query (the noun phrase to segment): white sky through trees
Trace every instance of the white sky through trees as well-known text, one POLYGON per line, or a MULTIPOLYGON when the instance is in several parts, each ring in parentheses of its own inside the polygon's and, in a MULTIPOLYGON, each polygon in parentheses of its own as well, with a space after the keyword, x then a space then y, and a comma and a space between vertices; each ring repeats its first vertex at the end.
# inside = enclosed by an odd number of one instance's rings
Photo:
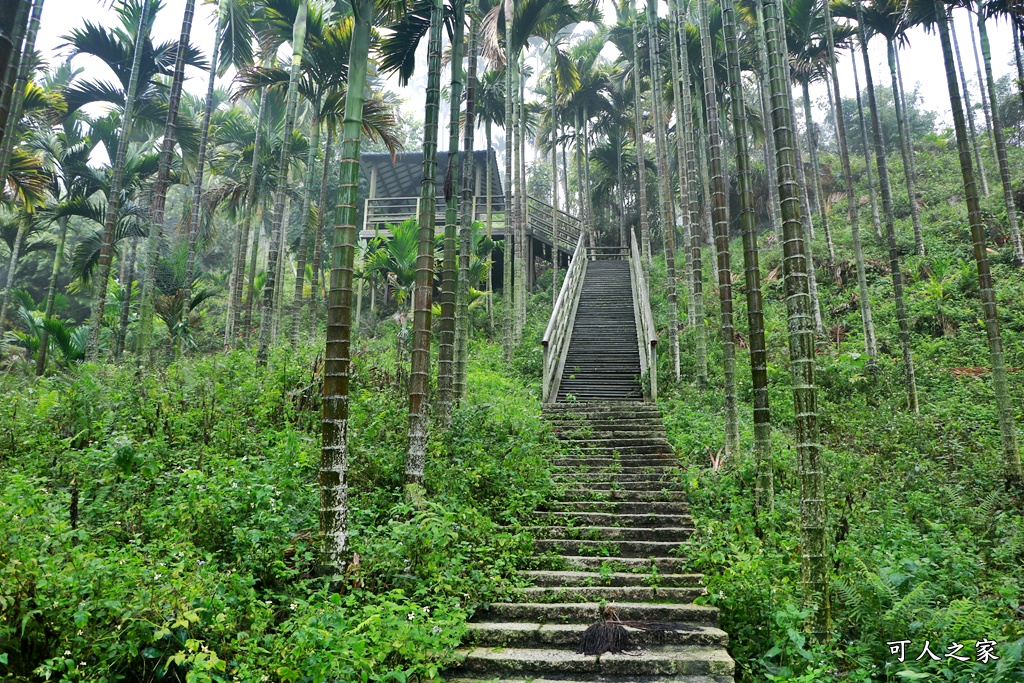
MULTIPOLYGON (((938 112, 938 125, 952 125, 941 50, 937 36, 915 27, 908 34, 910 46, 901 50, 901 64, 908 94, 917 87, 925 109, 938 112)), ((44 58, 54 64, 68 54, 62 37, 86 20, 110 24, 117 21, 114 11, 96 0, 46 0, 36 46, 44 58)), ((1008 21, 988 21, 988 27, 995 78, 1015 72, 1012 35, 1008 21)), ((980 110, 981 98, 970 40, 968 15, 963 9, 954 11, 956 30, 970 85, 972 104, 979 108, 978 120, 983 121, 980 110)), ((422 58, 415 76, 408 88, 400 88, 392 79, 388 87, 406 99, 401 109, 409 118, 422 120, 425 94, 425 46, 421 46, 422 58)), ((165 0, 154 28, 154 39, 158 41, 178 39, 185 0, 165 0)), ((199 0, 190 40, 208 54, 216 32, 212 24, 216 5, 199 0)), ((876 87, 888 87, 890 83, 884 39, 877 37, 870 42, 873 73, 876 87)), ((839 73, 843 95, 848 98, 854 96, 853 77, 848 49, 840 51, 839 73)), ((91 57, 78 56, 73 63, 85 69, 85 75, 106 79, 113 78, 99 60, 91 57)), ((201 98, 205 93, 205 74, 188 66, 185 90, 201 98)), ((819 83, 812 86, 816 121, 823 122, 827 109, 824 86, 819 83)), ((611 3, 605 0, 605 21, 611 21, 614 15, 611 3)), ((501 130, 495 130, 495 145, 501 149, 501 130)), ((865 86, 862 63, 858 60, 861 87, 865 86)), ((538 65, 536 55, 527 55, 535 71, 538 65)), ((667 15, 667 5, 661 2, 660 15, 667 15)), ((477 137, 477 148, 483 148, 481 132, 477 137)), ((447 145, 448 135, 441 135, 442 148, 447 145)), ((221 85, 226 86, 230 83, 226 78, 221 85)), ((447 113, 443 112, 443 121, 447 122, 447 113)), ((584 25, 577 30, 587 30, 584 25)))

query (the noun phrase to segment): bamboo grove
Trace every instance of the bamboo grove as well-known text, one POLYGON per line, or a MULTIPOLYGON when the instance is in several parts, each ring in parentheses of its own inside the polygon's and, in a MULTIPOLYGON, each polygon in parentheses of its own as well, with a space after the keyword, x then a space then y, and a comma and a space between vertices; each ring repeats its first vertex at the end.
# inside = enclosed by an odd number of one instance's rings
MULTIPOLYGON (((522 346, 530 299, 526 239, 529 191, 580 217, 587 245, 627 245, 634 230, 647 269, 662 263, 664 280, 647 280, 667 299, 668 320, 662 333, 662 381, 691 381, 723 397, 725 460, 741 458, 737 395, 752 393, 757 509, 773 507, 772 430, 767 349, 788 345, 799 466, 802 578, 810 631, 822 637, 829 629, 828 533, 815 373, 816 346, 826 336, 818 284, 848 278, 857 293, 864 353, 872 366, 881 353, 866 277, 868 246, 884 251, 895 307, 906 410, 914 414, 925 399, 916 378, 895 204, 909 203, 915 255, 925 259, 922 200, 900 57, 915 26, 940 40, 988 350, 1006 486, 1020 501, 1024 488, 989 254, 996 244, 1012 251, 1016 266, 1024 264, 1015 187, 987 32, 1013 31, 1017 71, 1024 78, 1019 42, 1024 20, 1011 3, 926 0, 713 0, 599 3, 589 0, 352 0, 216 0, 213 45, 192 44, 196 0, 168 7, 155 0, 114 2, 117 26, 85 22, 64 36, 64 63, 44 65, 35 46, 45 0, 16 0, 0 8, 2 230, 7 247, 0 318, 9 371, 25 366, 38 375, 69 371, 79 361, 129 363, 148 370, 183 354, 252 347, 265 365, 274 346, 317 340, 324 347, 320 527, 325 572, 342 571, 348 559, 346 482, 350 361, 360 326, 379 296, 399 299, 403 331, 411 323, 407 353, 408 437, 405 477, 408 498, 421 501, 430 430, 445 430, 466 387, 474 302, 483 301, 510 362, 522 346), (419 219, 395 228, 389 243, 360 244, 357 236, 366 189, 360 183, 360 158, 366 151, 422 151, 419 219), (483 226, 473 224, 470 165, 458 152, 491 145, 495 128, 503 135, 505 245, 479 247, 483 226), (759 253, 766 242, 781 243, 787 339, 767 333, 759 253), (981 48, 972 91, 951 18, 968 15, 981 48), (400 103, 403 87, 426 77, 422 127, 408 129, 400 103), (884 92, 895 110, 898 162, 891 169, 878 96, 884 92), (853 253, 836 244, 828 208, 844 200, 853 253), (198 345, 196 332, 213 301, 222 317, 216 344, 198 345), (834 137, 840 162, 839 179, 827 183, 819 148, 825 135, 834 137), (810 92, 823 84, 829 95, 827 122, 815 122, 810 92), (153 42, 153 25, 181 18, 178 41, 153 42), (982 213, 980 199, 999 194, 1006 214, 996 225, 982 213), (885 43, 889 78, 873 72, 868 47, 885 43), (491 251, 503 252, 502 290, 492 292, 491 251), (96 77, 77 66, 80 56, 96 57, 107 73, 96 77), (840 81, 838 65, 846 58, 865 83, 840 81), (203 96, 186 93, 187 74, 206 76, 203 96), (751 376, 739 376, 736 358, 749 351, 751 376), (977 122, 971 96, 982 101, 985 123, 977 122), (450 151, 446 168, 438 164, 438 149, 450 151), (894 172, 907 195, 895 196, 894 172), (435 204, 443 196, 443 225, 435 204)), ((553 296, 563 275, 556 257, 551 268, 553 296)))

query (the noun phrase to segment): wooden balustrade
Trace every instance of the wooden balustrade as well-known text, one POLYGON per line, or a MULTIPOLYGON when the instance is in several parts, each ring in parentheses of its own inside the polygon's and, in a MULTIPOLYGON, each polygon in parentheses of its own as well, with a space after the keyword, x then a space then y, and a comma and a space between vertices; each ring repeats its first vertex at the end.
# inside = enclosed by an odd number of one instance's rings
POLYGON ((573 322, 578 304, 586 269, 587 260, 584 256, 583 238, 580 234, 564 280, 542 341, 543 351, 543 385, 542 399, 544 403, 550 403, 555 401, 567 351, 572 334, 573 322))
POLYGON ((638 345, 642 370, 646 373, 649 382, 644 386, 645 400, 654 401, 657 397, 657 365, 656 348, 658 340, 649 298, 649 294, 640 253, 635 236, 631 230, 629 257, 631 280, 633 290, 634 310, 637 328, 638 345))

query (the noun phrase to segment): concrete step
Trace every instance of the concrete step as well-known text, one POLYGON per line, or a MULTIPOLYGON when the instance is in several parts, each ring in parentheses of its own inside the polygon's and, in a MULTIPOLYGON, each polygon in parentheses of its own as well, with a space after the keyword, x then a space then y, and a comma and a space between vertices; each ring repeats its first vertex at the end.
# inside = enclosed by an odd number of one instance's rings
POLYGON ((554 430, 559 431, 590 430, 594 433, 621 432, 633 433, 650 431, 655 432, 663 432, 665 426, 661 417, 628 417, 603 419, 599 418, 578 418, 569 414, 562 416, 553 416, 545 414, 546 421, 551 424, 554 430))
POLYGON ((598 527, 630 527, 634 528, 661 527, 678 527, 693 528, 693 520, 690 515, 680 514, 626 514, 579 512, 537 512, 533 517, 539 522, 546 522, 548 526, 566 525, 571 524, 577 528, 598 527))
POLYGON ((586 439, 599 440, 617 438, 650 438, 665 439, 664 425, 641 425, 631 424, 601 427, 590 424, 583 425, 559 425, 553 429, 553 434, 562 439, 586 439))
POLYGON ((538 526, 524 528, 537 539, 556 540, 568 540, 589 539, 596 542, 609 541, 641 541, 682 542, 689 538, 694 532, 694 528, 682 527, 617 527, 613 526, 599 527, 578 526, 574 527, 556 526, 538 526))
POLYGON ((678 466, 671 464, 667 465, 625 466, 617 463, 607 466, 588 466, 582 457, 579 465, 551 465, 551 470, 554 476, 573 475, 592 475, 585 478, 598 481, 613 480, 620 475, 642 475, 648 477, 661 477, 675 480, 679 478, 680 472, 678 466), (602 475, 608 479, 601 479, 602 475))
POLYGON ((669 468, 678 469, 678 462, 674 456, 663 452, 647 453, 622 453, 617 449, 613 449, 608 452, 588 454, 578 450, 573 453, 561 453, 550 461, 552 466, 558 468, 571 468, 578 471, 594 471, 599 472, 611 469, 617 472, 625 472, 629 468, 669 468))
POLYGON ((552 552, 569 555, 600 556, 612 556, 648 558, 674 557, 681 546, 685 549, 689 542, 669 541, 592 540, 560 539, 536 539, 533 548, 539 553, 552 552))
POLYGON ((608 514, 685 514, 689 512, 688 502, 682 501, 611 501, 580 500, 576 501, 550 501, 546 507, 553 512, 571 512, 575 513, 588 512, 598 512, 608 514))
POLYGON ((552 571, 532 570, 519 572, 518 575, 531 580, 535 586, 561 586, 570 585, 574 586, 593 585, 622 586, 648 586, 654 584, 669 587, 692 587, 702 585, 704 574, 646 574, 619 572, 606 573, 578 571, 552 571))
POLYGON ((668 475, 679 473, 675 469, 658 472, 630 472, 626 473, 586 472, 575 469, 553 471, 552 479, 556 482, 562 482, 566 481, 575 482, 613 483, 623 484, 635 482, 657 482, 666 483, 673 478, 668 475))
POLYGON ((690 602, 706 594, 704 587, 661 587, 639 586, 535 586, 517 589, 516 595, 525 601, 534 602, 555 602, 564 603, 568 602, 611 601, 638 602, 690 602))
POLYGON ((619 445, 613 445, 599 441, 591 442, 580 441, 571 443, 563 441, 561 449, 564 455, 584 454, 601 457, 608 457, 614 454, 629 455, 663 455, 667 457, 675 458, 676 453, 671 444, 665 443, 639 443, 619 445))
POLYGON ((663 435, 652 438, 632 436, 626 437, 599 438, 591 437, 582 437, 578 438, 560 434, 559 440, 568 447, 578 446, 605 447, 612 447, 619 448, 623 447, 656 446, 664 448, 666 452, 672 451, 672 446, 663 435))
MULTIPOLYGON (((545 624, 525 622, 470 622, 468 626, 467 642, 479 646, 526 648, 538 647, 576 648, 589 624, 545 624)), ((719 647, 725 647, 728 642, 728 635, 718 628, 693 624, 678 624, 678 631, 648 631, 626 626, 631 646, 635 648, 659 645, 719 647)))
POLYGON ((585 673, 606 675, 647 676, 654 674, 713 675, 733 675, 734 662, 724 648, 695 646, 681 648, 669 646, 653 646, 638 655, 626 654, 605 654, 599 658, 576 654, 571 650, 500 648, 477 647, 457 653, 465 656, 460 669, 469 672, 504 675, 527 673, 532 674, 574 675, 585 673))
POLYGON ((689 568, 689 559, 673 557, 629 557, 617 556, 611 557, 601 556, 565 555, 535 556, 532 560, 535 569, 551 569, 577 571, 601 571, 607 569, 611 571, 629 573, 650 573, 653 566, 660 573, 685 573, 689 568))
MULTIPOLYGON (((597 620, 602 603, 589 602, 556 603, 544 602, 504 602, 490 604, 486 610, 478 611, 474 616, 474 622, 506 622, 521 621, 547 623, 572 623, 589 624, 597 620)), ((682 622, 713 626, 718 626, 718 608, 688 603, 614 602, 607 602, 621 621, 653 621, 682 622)))
POLYGON ((587 489, 596 493, 620 491, 683 491, 683 482, 667 480, 657 477, 652 479, 615 482, 617 481, 593 481, 585 479, 563 479, 553 482, 564 490, 587 489))
POLYGON ((600 491, 592 489, 577 488, 579 489, 567 489, 558 493, 557 499, 564 501, 595 500, 641 502, 658 502, 687 501, 687 495, 685 491, 675 491, 671 490, 661 491, 652 491, 622 488, 616 490, 600 491))

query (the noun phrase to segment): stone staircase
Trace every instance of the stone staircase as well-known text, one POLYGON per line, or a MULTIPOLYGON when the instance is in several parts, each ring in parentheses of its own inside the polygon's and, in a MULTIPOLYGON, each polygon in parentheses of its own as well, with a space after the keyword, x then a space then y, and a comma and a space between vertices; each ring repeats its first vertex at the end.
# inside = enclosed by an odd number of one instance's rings
POLYGON ((694 604, 693 599, 703 594, 702 575, 688 572, 686 549, 693 527, 684 493, 674 472, 676 462, 657 408, 646 403, 617 401, 605 403, 556 403, 543 409, 565 447, 553 463, 561 492, 546 510, 536 514, 534 570, 521 572, 533 585, 519 590, 513 602, 492 604, 471 622, 461 666, 446 678, 453 683, 496 681, 504 683, 591 682, 732 683, 734 664, 726 650, 727 634, 718 628, 718 609, 694 604), (677 629, 662 632, 628 628, 632 652, 595 657, 575 654, 581 636, 607 602, 620 620, 668 622, 677 629))
POLYGON ((638 380, 641 373, 629 262, 624 260, 597 260, 588 262, 558 391, 558 401, 576 400, 580 402, 618 400, 643 400, 643 395, 638 380))

